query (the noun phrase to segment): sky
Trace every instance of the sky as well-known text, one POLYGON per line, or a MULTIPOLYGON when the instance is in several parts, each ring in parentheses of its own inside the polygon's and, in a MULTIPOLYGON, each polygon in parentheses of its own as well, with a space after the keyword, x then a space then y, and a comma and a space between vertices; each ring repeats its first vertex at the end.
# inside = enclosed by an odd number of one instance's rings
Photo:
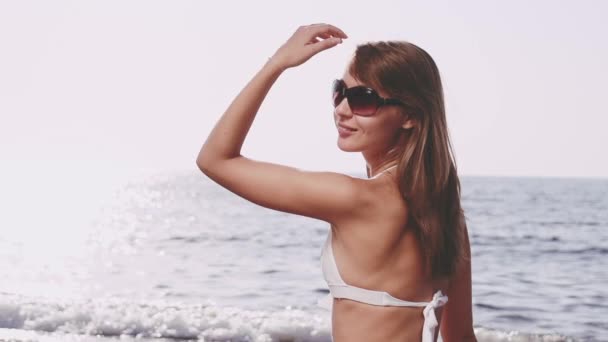
POLYGON ((93 183, 101 187, 112 179, 144 172, 167 172, 196 170, 195 158, 212 127, 237 93, 298 26, 322 22, 342 28, 351 37, 338 47, 325 51, 301 66, 285 72, 275 84, 259 112, 243 148, 243 154, 251 158, 308 169, 364 174, 366 165, 360 154, 339 151, 329 95, 331 80, 340 77, 357 44, 377 40, 406 40, 421 46, 433 56, 441 72, 445 93, 448 124, 460 175, 568 177, 608 177, 606 87, 608 76, 607 3, 603 1, 382 1, 368 2, 338 1, 4 1, 0 0, 0 155, 3 186, 23 187, 22 179, 36 179, 50 190, 64 180, 83 185, 93 183))

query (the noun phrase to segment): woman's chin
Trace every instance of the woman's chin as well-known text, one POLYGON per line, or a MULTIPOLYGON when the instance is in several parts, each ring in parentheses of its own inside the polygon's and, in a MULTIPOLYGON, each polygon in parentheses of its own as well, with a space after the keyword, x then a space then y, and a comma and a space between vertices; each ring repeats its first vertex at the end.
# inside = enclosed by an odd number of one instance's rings
POLYGON ((346 152, 359 152, 360 150, 355 146, 339 138, 337 144, 338 147, 341 151, 346 152))

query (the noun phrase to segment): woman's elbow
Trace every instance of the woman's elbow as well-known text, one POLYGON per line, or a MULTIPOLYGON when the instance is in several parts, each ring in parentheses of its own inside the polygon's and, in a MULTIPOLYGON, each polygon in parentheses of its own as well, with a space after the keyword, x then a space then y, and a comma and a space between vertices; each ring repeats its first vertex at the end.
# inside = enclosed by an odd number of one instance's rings
POLYGON ((212 166, 217 164, 217 162, 221 159, 216 151, 209 146, 206 141, 201 148, 196 159, 196 164, 201 171, 206 174, 212 166))
POLYGON ((201 172, 206 173, 206 169, 205 165, 202 161, 197 158, 196 163, 196 164, 198 168, 201 172))
POLYGON ((204 149, 199 152, 199 153, 196 159, 196 164, 200 171, 204 173, 204 174, 208 174, 210 166, 213 165, 213 161, 209 154, 204 149))

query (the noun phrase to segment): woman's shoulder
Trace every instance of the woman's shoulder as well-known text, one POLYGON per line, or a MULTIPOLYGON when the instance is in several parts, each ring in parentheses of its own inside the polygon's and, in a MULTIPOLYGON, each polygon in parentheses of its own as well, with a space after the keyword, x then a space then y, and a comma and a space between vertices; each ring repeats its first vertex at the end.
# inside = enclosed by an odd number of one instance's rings
POLYGON ((380 234, 387 233, 392 236, 394 232, 404 229, 408 221, 408 209, 407 204, 399 192, 398 185, 393 180, 388 177, 380 177, 368 179, 353 178, 352 182, 353 192, 357 198, 352 200, 357 203, 356 212, 351 215, 344 218, 343 222, 338 222, 337 227, 339 229, 346 227, 346 229, 359 231, 359 233, 380 234))

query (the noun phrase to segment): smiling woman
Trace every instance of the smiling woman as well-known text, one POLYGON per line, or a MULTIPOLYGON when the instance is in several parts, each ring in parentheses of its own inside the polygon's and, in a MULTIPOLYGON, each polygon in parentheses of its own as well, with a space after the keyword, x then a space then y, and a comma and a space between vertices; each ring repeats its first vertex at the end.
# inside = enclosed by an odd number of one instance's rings
POLYGON ((334 119, 338 133, 338 146, 342 151, 361 152, 367 163, 368 180, 331 172, 308 172, 286 166, 252 160, 241 155, 241 148, 261 104, 273 84, 285 70, 302 64, 316 54, 339 44, 348 36, 337 27, 326 24, 316 24, 299 28, 244 88, 219 120, 202 147, 197 159, 199 169, 219 184, 247 200, 268 208, 323 220, 331 225, 322 254, 322 269, 330 291, 328 303, 332 309, 332 336, 335 341, 436 341, 440 330, 444 341, 475 341, 472 327, 470 250, 466 225, 460 202, 460 186, 447 132, 441 82, 435 63, 423 49, 406 42, 389 42, 371 43, 359 46, 342 79, 334 82, 332 88, 334 119))

